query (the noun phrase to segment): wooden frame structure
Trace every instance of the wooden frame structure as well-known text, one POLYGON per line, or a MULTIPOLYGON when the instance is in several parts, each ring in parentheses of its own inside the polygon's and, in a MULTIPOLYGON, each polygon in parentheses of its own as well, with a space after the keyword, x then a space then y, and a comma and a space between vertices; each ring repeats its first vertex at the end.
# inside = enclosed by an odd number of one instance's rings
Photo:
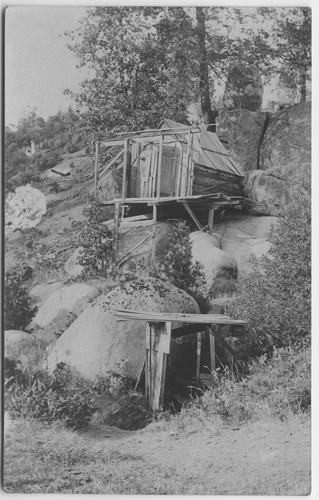
MULTIPOLYGON (((145 347, 146 351, 145 358, 145 392, 147 401, 153 411, 159 410, 163 407, 167 364, 169 359, 171 339, 191 334, 189 333, 197 334, 197 351, 196 374, 196 381, 199 382, 200 378, 201 340, 203 330, 208 333, 210 345, 211 380, 216 369, 215 354, 215 339, 221 339, 217 332, 212 328, 216 325, 245 325, 246 321, 234 320, 224 315, 212 314, 153 313, 149 312, 124 310, 117 309, 112 312, 117 321, 141 321, 146 322, 146 328, 145 347), (184 325, 173 328, 176 323, 184 325)), ((223 339, 226 348, 231 352, 233 348, 223 339)))
POLYGON ((187 213, 200 231, 213 232, 214 216, 216 210, 229 206, 241 206, 246 200, 242 195, 231 196, 214 188, 215 181, 220 188, 243 176, 240 169, 233 161, 218 139, 216 135, 205 131, 206 125, 187 126, 166 119, 162 124, 162 128, 124 133, 113 139, 97 142, 95 150, 95 195, 97 199, 99 182, 118 161, 123 172, 122 181, 121 197, 101 203, 105 206, 114 206, 114 219, 113 264, 114 269, 125 262, 125 258, 118 262, 118 239, 119 227, 124 218, 133 222, 141 214, 147 215, 147 219, 153 226, 152 258, 155 256, 155 243, 156 225, 159 218, 183 218, 187 213), (118 146, 122 148, 99 175, 99 149, 101 145, 108 147, 118 146), (209 180, 211 175, 227 176, 222 182, 209 180), (195 189, 196 180, 199 176, 202 185, 195 189), (174 147, 175 154, 169 158, 169 149, 174 147), (127 211, 133 212, 133 217, 127 217, 127 211), (205 223, 201 223, 199 214, 204 217, 205 223), (212 161, 216 162, 216 173, 212 165, 212 161), (201 150, 200 137, 205 148, 201 150), (147 180, 142 181, 144 173, 147 180), (200 193, 193 193, 198 189, 200 193), (128 153, 131 148, 132 154, 128 153))

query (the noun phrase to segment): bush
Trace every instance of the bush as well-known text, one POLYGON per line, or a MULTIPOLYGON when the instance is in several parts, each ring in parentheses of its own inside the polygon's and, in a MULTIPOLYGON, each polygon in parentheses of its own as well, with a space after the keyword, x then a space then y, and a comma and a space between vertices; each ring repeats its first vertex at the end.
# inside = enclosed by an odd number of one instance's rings
POLYGON ((16 329, 25 329, 37 311, 37 308, 33 306, 30 298, 24 285, 25 275, 25 270, 21 267, 16 267, 6 273, 4 285, 4 326, 5 330, 16 329))
MULTIPOLYGON (((82 248, 77 262, 84 267, 82 275, 87 278, 100 277, 102 276, 106 277, 110 274, 112 261, 113 235, 113 230, 99 222, 99 209, 98 205, 95 201, 89 208, 83 211, 84 215, 86 215, 88 220, 83 224, 81 221, 81 229, 78 238, 78 243, 82 248)), ((76 228, 78 228, 80 224, 76 224, 76 228)))
POLYGON ((270 350, 274 347, 280 347, 292 345, 307 346, 310 342, 311 320, 311 199, 308 193, 300 191, 296 193, 293 203, 289 206, 276 227, 274 227, 270 235, 272 246, 268 254, 259 260, 252 260, 253 271, 240 280, 238 290, 238 297, 232 306, 231 313, 247 321, 251 333, 251 337, 255 337, 263 346, 264 350, 270 350))
POLYGON ((232 426, 268 418, 273 419, 285 420, 292 414, 300 414, 309 410, 311 403, 311 356, 310 349, 298 351, 284 348, 275 351, 273 357, 268 361, 264 355, 250 364, 250 374, 238 381, 227 367, 224 372, 216 371, 214 388, 204 393, 202 397, 193 403, 200 407, 205 414, 207 419, 211 419, 214 415, 220 417, 223 421, 232 426))
MULTIPOLYGON (((79 429, 86 426, 90 418, 94 411, 94 406, 88 383, 83 379, 74 373, 68 366, 63 363, 59 363, 51 376, 46 370, 38 370, 33 373, 21 372, 20 368, 11 367, 6 369, 5 373, 12 375, 5 382, 5 403, 6 409, 12 418, 22 417, 27 418, 33 418, 43 422, 48 422, 59 421, 65 423, 66 426, 75 429, 79 429)), ((6 360, 8 368, 11 360, 6 360)))
POLYGON ((164 252, 160 256, 152 272, 154 276, 170 282, 177 287, 185 291, 197 300, 203 313, 207 312, 209 308, 208 298, 203 295, 202 290, 205 284, 205 278, 199 262, 193 264, 192 259, 192 249, 189 237, 189 229, 186 223, 182 221, 177 221, 175 225, 174 232, 170 234, 168 245, 164 252))

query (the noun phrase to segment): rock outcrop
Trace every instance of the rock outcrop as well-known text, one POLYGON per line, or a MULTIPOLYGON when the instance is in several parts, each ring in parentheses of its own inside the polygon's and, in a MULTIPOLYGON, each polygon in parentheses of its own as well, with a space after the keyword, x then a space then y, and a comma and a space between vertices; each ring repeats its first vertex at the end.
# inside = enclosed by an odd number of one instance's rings
POLYGON ((261 107, 263 96, 263 86, 259 70, 253 66, 235 62, 230 68, 227 78, 223 100, 224 107, 229 110, 240 109, 246 109, 252 111, 256 111, 261 107))
POLYGON ((250 171, 258 168, 259 155, 259 151, 266 124, 267 114, 260 111, 250 111, 246 109, 237 109, 232 111, 222 110, 219 114, 216 120, 216 132, 219 138, 223 143, 233 158, 240 166, 244 172, 250 171))
POLYGON ((39 308, 37 313, 33 320, 34 324, 42 328, 46 328, 50 326, 52 331, 57 335, 61 334, 88 305, 98 294, 99 292, 96 288, 82 283, 80 283, 66 286, 52 293, 39 308))
POLYGON ((265 133, 260 152, 260 169, 265 170, 284 179, 288 179, 294 169, 298 169, 298 165, 309 164, 311 161, 311 102, 307 102, 291 106, 273 115, 265 133))
POLYGON ((227 292, 232 288, 234 280, 237 278, 237 265, 236 261, 231 254, 221 249, 219 239, 212 235, 199 231, 190 234, 190 238, 192 245, 192 260, 194 264, 197 260, 203 267, 202 268, 206 281, 207 291, 214 295, 227 292))
POLYGON ((260 204, 265 214, 280 215, 288 203, 293 199, 295 190, 306 189, 310 190, 311 168, 311 102, 291 106, 273 115, 267 128, 261 145, 259 170, 253 170, 247 173, 243 183, 244 194, 256 203, 260 204))
POLYGON ((29 292, 30 297, 34 299, 36 301, 37 305, 41 304, 54 292, 62 288, 64 285, 62 281, 55 281, 51 283, 43 283, 35 285, 29 292))
POLYGON ((23 186, 16 188, 15 192, 10 192, 6 198, 5 207, 5 229, 6 235, 17 229, 22 229, 31 228, 37 226, 45 214, 47 209, 45 196, 42 192, 28 184, 23 186))
POLYGON ((267 216, 262 217, 248 216, 239 216, 214 226, 214 231, 221 235, 221 239, 222 249, 231 254, 237 263, 239 275, 252 269, 249 260, 252 254, 258 258, 268 252, 271 246, 268 237, 271 227, 278 221, 277 217, 267 216))
MULTIPOLYGON (((131 281, 115 288, 110 292, 98 298, 95 304, 88 307, 82 313, 57 341, 50 354, 47 361, 49 370, 53 370, 58 362, 65 362, 76 368, 83 376, 93 379, 110 371, 121 372, 119 366, 124 359, 126 373, 129 377, 136 378, 141 370, 145 354, 145 323, 137 321, 123 322, 117 322, 112 314, 112 310, 117 308, 155 312, 166 312, 199 313, 199 308, 195 300, 186 293, 167 282, 150 278, 148 279, 131 281)), ((172 341, 171 348, 170 365, 174 365, 175 361, 189 349, 189 341, 182 344, 172 341)))
POLYGON ((269 173, 269 172, 261 170, 252 170, 246 174, 243 183, 243 192, 248 198, 259 205, 258 209, 266 215, 268 214, 275 216, 279 215, 284 210, 286 205, 292 200, 292 194, 287 181, 269 173))

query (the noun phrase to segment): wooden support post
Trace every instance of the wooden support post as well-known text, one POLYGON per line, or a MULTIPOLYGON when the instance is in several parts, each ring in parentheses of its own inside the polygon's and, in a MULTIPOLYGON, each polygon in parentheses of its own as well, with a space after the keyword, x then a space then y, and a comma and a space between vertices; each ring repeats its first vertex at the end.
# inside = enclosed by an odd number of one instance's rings
POLYGON ((153 209, 153 230, 152 249, 152 254, 151 258, 152 260, 152 264, 154 264, 155 260, 155 249, 156 251, 155 244, 156 231, 157 217, 157 206, 154 202, 153 209))
POLYGON ((209 211, 208 219, 208 223, 209 233, 212 234, 213 232, 214 215, 214 208, 210 208, 209 211))
POLYGON ((215 344, 215 337, 212 330, 212 328, 211 326, 207 328, 207 329, 209 333, 210 350, 210 354, 211 372, 212 376, 216 369, 216 363, 215 344))
POLYGON ((98 180, 98 163, 99 145, 99 141, 96 141, 95 156, 95 198, 97 201, 98 180))
POLYGON ((200 382, 200 369, 201 355, 201 351, 202 335, 200 331, 198 334, 197 332, 197 349, 196 368, 196 384, 199 384, 200 382))
POLYGON ((125 203, 126 191, 126 185, 127 167, 128 149, 128 140, 125 140, 124 147, 124 156, 123 163, 124 161, 123 168, 123 173, 122 192, 122 203, 125 203))
POLYGON ((189 161, 190 155, 191 137, 191 133, 189 129, 188 134, 187 148, 186 161, 186 178, 185 195, 188 195, 189 193, 189 188, 191 180, 190 178, 190 174, 189 161))
POLYGON ((159 144, 158 166, 157 171, 157 201, 160 201, 161 181, 161 171, 162 161, 163 141, 163 134, 161 134, 159 144))
POLYGON ((153 411, 159 410, 163 406, 165 388, 166 370, 168 357, 170 350, 171 328, 171 322, 159 323, 151 323, 149 322, 146 327, 146 352, 145 375, 145 384, 146 398, 153 411))
POLYGON ((113 272, 115 273, 117 269, 118 249, 118 232, 120 220, 120 203, 116 203, 114 207, 114 222, 113 243, 113 272))

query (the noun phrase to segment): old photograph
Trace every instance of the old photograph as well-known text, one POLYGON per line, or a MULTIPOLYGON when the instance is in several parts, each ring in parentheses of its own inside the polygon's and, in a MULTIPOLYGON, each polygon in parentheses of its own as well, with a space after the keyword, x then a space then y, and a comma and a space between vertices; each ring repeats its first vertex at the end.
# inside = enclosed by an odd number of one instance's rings
POLYGON ((10 6, 4 10, 4 216, 3 492, 16 494, 235 495, 297 496, 311 494, 311 109, 312 9, 308 7, 226 6, 186 5, 10 6))

